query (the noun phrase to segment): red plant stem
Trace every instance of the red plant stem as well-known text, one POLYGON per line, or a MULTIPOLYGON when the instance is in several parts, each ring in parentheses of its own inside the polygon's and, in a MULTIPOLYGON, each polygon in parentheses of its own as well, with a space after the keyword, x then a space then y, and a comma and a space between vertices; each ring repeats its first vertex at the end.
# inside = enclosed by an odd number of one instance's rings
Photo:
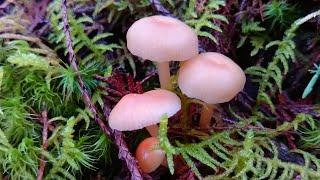
POLYGON ((99 81, 106 82, 104 83, 109 83, 109 78, 98 75, 94 75, 94 78, 99 81))
MULTIPOLYGON (((113 135, 112 139, 115 144, 119 147, 119 155, 118 153, 119 158, 124 160, 126 162, 129 169, 131 173, 131 177, 134 177, 141 176, 140 171, 140 169, 138 168, 136 159, 132 156, 129 150, 125 141, 124 142, 123 134, 119 131, 115 130, 111 130, 111 131, 113 135), (126 158, 123 158, 124 157, 126 158), (137 174, 138 173, 140 174, 137 174)), ((109 117, 109 115, 111 111, 111 109, 105 104, 107 104, 106 102, 104 103, 103 112, 105 117, 109 117)), ((150 176, 146 174, 143 173, 144 179, 150 179, 150 176)))
MULTIPOLYGON (((119 158, 125 161, 129 170, 130 170, 132 180, 138 180, 143 179, 143 178, 140 172, 135 159, 131 154, 127 147, 125 142, 122 137, 122 133, 121 132, 113 131, 108 127, 104 124, 104 123, 100 118, 98 114, 97 109, 93 103, 92 104, 91 98, 87 90, 81 77, 80 73, 77 73, 77 80, 79 84, 85 105, 92 113, 96 122, 100 127, 103 132, 110 137, 113 136, 112 140, 113 139, 117 141, 115 142, 119 149, 119 158), (123 151, 127 151, 125 153, 121 152, 123 151)), ((66 38, 66 46, 68 50, 68 60, 72 68, 75 72, 79 72, 78 68, 74 51, 72 45, 72 41, 69 23, 68 22, 67 4, 66 0, 62 0, 61 4, 62 12, 63 23, 64 27, 64 31, 66 38)))
MULTIPOLYGON (((49 124, 47 115, 47 111, 45 109, 41 114, 41 121, 43 125, 42 134, 42 151, 46 151, 48 147, 48 134, 49 124)), ((40 160, 40 164, 37 175, 37 180, 42 180, 46 164, 45 159, 45 157, 43 153, 42 154, 40 160)))
POLYGON ((210 125, 212 117, 214 113, 214 111, 215 105, 211 104, 207 104, 202 107, 202 108, 200 120, 199 125, 201 129, 206 129, 210 128, 210 125))
POLYGON ((163 15, 168 16, 172 16, 170 17, 174 16, 169 12, 171 11, 169 11, 163 6, 159 0, 150 0, 150 2, 155 9, 163 15))
POLYGON ((116 90, 106 87, 102 86, 98 86, 98 89, 105 91, 114 95, 117 96, 121 97, 125 95, 120 92, 116 90))

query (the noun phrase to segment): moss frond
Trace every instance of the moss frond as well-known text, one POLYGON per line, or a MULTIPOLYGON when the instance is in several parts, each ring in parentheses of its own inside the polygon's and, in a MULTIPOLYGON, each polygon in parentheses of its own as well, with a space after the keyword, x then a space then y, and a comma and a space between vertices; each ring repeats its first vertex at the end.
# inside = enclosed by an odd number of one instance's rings
POLYGON ((219 26, 219 25, 214 23, 215 19, 224 23, 228 23, 228 21, 226 17, 220 14, 216 13, 221 7, 225 6, 225 1, 223 0, 210 0, 204 5, 204 9, 200 12, 199 13, 196 9, 196 1, 194 0, 190 0, 188 5, 186 11, 184 18, 187 24, 193 27, 199 36, 201 36, 209 38, 216 43, 218 43, 216 38, 214 37, 210 31, 209 31, 205 29, 209 29, 215 31, 222 32, 222 30, 219 26))
POLYGON ((187 164, 196 175, 198 178, 202 178, 199 170, 196 165, 195 161, 198 161, 209 167, 213 170, 213 175, 208 176, 204 179, 248 179, 252 178, 262 179, 266 178, 271 179, 291 179, 297 173, 304 177, 311 179, 320 177, 319 159, 318 159, 313 155, 305 151, 299 150, 295 150, 290 153, 301 154, 305 161, 304 165, 284 161, 279 158, 279 147, 270 139, 292 128, 297 128, 300 123, 311 120, 310 119, 309 115, 299 114, 292 123, 285 123, 273 131, 263 133, 251 130, 245 131, 237 130, 213 133, 209 138, 198 143, 184 144, 176 142, 177 146, 173 146, 169 141, 167 137, 167 126, 168 120, 165 116, 161 119, 159 136, 160 145, 167 154, 168 165, 171 173, 174 173, 173 155, 181 155, 187 164), (314 169, 309 166, 316 165, 314 169), (242 138, 233 139, 238 136, 242 138))

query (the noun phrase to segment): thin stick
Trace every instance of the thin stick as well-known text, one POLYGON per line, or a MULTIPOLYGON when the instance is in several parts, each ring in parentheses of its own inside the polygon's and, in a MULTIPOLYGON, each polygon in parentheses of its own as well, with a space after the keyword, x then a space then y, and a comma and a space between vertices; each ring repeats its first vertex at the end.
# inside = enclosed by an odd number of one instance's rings
POLYGON ((150 2, 155 9, 163 15, 168 16, 172 16, 170 17, 174 16, 169 12, 171 11, 169 11, 163 6, 159 0, 150 0, 150 2))
MULTIPOLYGON (((134 157, 132 156, 130 152, 126 146, 126 144, 122 137, 122 133, 117 131, 113 131, 108 127, 104 124, 104 123, 100 118, 98 114, 96 106, 92 103, 91 98, 87 90, 81 77, 80 73, 77 73, 77 80, 79 84, 84 102, 86 106, 92 113, 94 117, 94 119, 104 133, 116 141, 117 142, 115 142, 119 149, 119 158, 125 161, 129 170, 131 174, 131 179, 134 180, 138 180, 143 179, 136 162, 134 157)), ((66 0, 62 0, 61 4, 62 10, 62 15, 64 28, 64 32, 66 36, 66 46, 68 50, 68 60, 72 68, 75 72, 79 71, 76 60, 75 54, 72 45, 72 41, 69 23, 68 24, 67 7, 66 3, 67 4, 66 0)))
MULTIPOLYGON (((47 115, 47 111, 45 109, 41 114, 40 121, 41 121, 43 125, 42 134, 42 148, 41 148, 43 152, 47 150, 48 146, 48 132, 49 124, 47 115)), ((43 178, 45 168, 46 164, 45 157, 43 153, 42 152, 40 160, 40 164, 37 175, 37 180, 42 180, 43 178)))
MULTIPOLYGON (((136 178, 140 178, 142 179, 140 171, 140 169, 138 168, 136 159, 132 156, 129 150, 125 141, 124 142, 123 134, 119 131, 115 130, 111 130, 113 135, 113 139, 114 143, 118 146, 119 150, 118 157, 119 155, 119 158, 124 160, 127 164, 129 171, 130 169, 131 175, 131 179, 136 178)), ((107 104, 106 102, 104 103, 103 112, 105 117, 109 117, 110 111, 111 111, 109 107, 105 104, 107 104)), ((149 175, 145 174, 143 174, 145 179, 150 179, 149 175)))
POLYGON ((16 39, 23 40, 35 43, 36 44, 42 49, 48 50, 47 51, 52 53, 52 50, 42 42, 39 38, 26 36, 18 34, 8 33, 2 33, 4 34, 0 34, 0 38, 9 39, 16 39))

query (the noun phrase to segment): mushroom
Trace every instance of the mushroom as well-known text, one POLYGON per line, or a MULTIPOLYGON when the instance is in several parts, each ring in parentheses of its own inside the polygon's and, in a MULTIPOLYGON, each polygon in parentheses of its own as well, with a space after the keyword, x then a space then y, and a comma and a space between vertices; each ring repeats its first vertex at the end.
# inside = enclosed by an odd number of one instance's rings
POLYGON ((136 158, 138 162, 138 164, 143 171, 143 172, 148 173, 152 172, 158 168, 162 163, 165 159, 165 152, 162 150, 160 148, 158 139, 154 137, 150 137, 145 139, 138 145, 138 147, 136 151, 136 158))
POLYGON ((183 61, 192 58, 198 54, 198 39, 196 34, 194 30, 181 21, 175 18, 158 15, 140 19, 134 23, 132 25, 128 30, 126 37, 127 39, 127 45, 128 49, 133 55, 141 57, 142 59, 146 59, 150 60, 154 62, 156 66, 158 71, 160 84, 162 89, 173 89, 170 80, 170 76, 169 61, 183 61))
POLYGON ((242 69, 235 63, 229 58, 219 53, 211 52, 203 53, 192 59, 183 63, 179 71, 178 78, 178 84, 182 92, 189 97, 198 99, 206 103, 208 107, 203 107, 200 120, 200 128, 205 129, 210 125, 210 121, 213 114, 213 110, 216 104, 227 102, 234 98, 244 87, 246 79, 245 75, 242 69))
POLYGON ((158 128, 156 124, 160 122, 162 116, 165 114, 170 117, 177 113, 181 108, 181 101, 177 95, 169 91, 161 89, 148 91, 142 94, 129 94, 124 96, 116 105, 112 110, 109 117, 109 126, 113 129, 121 131, 130 131, 140 129, 146 127, 150 135, 156 137, 158 134, 158 128))

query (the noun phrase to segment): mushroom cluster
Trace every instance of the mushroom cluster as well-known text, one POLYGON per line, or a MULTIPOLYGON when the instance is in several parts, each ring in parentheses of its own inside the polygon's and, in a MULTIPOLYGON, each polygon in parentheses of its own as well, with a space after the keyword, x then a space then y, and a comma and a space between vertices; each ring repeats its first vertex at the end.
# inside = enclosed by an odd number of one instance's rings
POLYGON ((245 82, 245 75, 241 68, 229 58, 219 53, 210 52, 199 54, 198 49, 198 39, 194 30, 178 19, 158 15, 143 18, 132 24, 127 33, 127 47, 132 54, 141 58, 153 61, 157 67, 161 89, 148 91, 142 94, 128 94, 121 98, 121 99, 112 110, 109 117, 109 126, 113 129, 121 131, 129 131, 146 128, 152 137, 143 140, 138 146, 136 152, 136 156, 139 166, 144 172, 149 173, 158 168, 161 164, 165 164, 165 153, 159 146, 157 122, 158 124, 162 116, 166 114, 169 118, 174 115, 181 109, 181 103, 180 99, 173 91, 170 75, 169 61, 185 61, 180 67, 178 74, 178 85, 182 93, 188 97, 197 99, 204 102, 205 106, 202 109, 200 121, 200 128, 203 129, 209 128, 214 109, 220 103, 228 102, 232 99, 243 89, 245 82))

